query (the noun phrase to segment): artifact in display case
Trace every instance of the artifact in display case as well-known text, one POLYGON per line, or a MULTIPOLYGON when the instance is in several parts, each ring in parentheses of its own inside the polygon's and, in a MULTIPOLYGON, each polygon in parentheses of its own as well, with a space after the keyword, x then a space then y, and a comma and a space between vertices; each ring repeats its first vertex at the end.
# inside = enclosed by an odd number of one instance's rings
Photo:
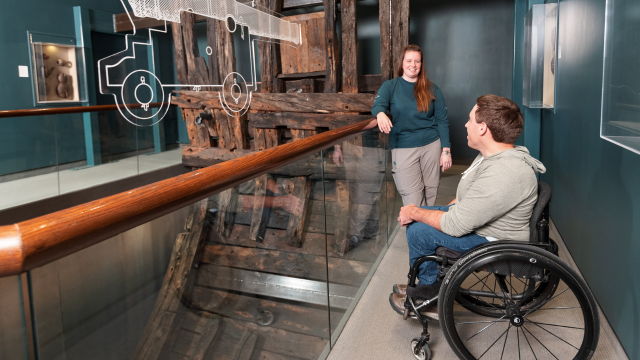
POLYGON ((604 61, 604 72, 602 89, 601 124, 600 137, 633 152, 640 154, 640 78, 638 74, 638 60, 640 56, 640 49, 637 45, 637 35, 640 30, 640 23, 635 16, 628 15, 637 13, 638 5, 638 0, 607 0, 607 14, 605 28, 604 61))
POLYGON ((525 44, 523 84, 524 82, 523 104, 530 108, 536 108, 555 109, 555 75, 557 67, 556 55, 557 51, 557 4, 551 3, 549 4, 533 5, 525 17, 525 44))
POLYGON ((82 48, 76 46, 59 44, 36 42, 31 43, 34 85, 36 100, 36 104, 43 104, 69 102, 81 102, 86 101, 86 93, 84 84, 85 80, 84 67, 77 64, 82 64, 82 48))

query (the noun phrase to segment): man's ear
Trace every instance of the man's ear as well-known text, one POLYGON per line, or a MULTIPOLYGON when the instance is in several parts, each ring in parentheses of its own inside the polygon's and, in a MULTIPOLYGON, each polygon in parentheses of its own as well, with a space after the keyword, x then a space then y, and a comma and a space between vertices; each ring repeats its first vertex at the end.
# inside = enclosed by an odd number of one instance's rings
POLYGON ((490 132, 486 123, 483 122, 479 124, 478 131, 480 136, 483 136, 490 132))

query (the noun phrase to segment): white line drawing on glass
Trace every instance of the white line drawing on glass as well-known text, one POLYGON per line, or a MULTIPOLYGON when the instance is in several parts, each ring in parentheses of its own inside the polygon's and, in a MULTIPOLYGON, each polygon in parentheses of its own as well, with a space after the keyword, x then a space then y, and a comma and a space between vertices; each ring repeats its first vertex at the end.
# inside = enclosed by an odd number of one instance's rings
MULTIPOLYGON (((286 21, 235 0, 165 0, 161 1, 135 0, 128 0, 135 16, 155 18, 164 21, 164 29, 149 29, 148 42, 137 42, 130 39, 136 32, 135 24, 129 15, 134 33, 125 35, 126 49, 98 61, 99 83, 100 93, 113 95, 120 114, 128 121, 136 126, 152 126, 162 120, 167 113, 171 102, 171 91, 165 92, 164 88, 186 87, 198 92, 204 87, 218 89, 219 99, 224 110, 229 116, 242 115, 247 111, 251 101, 252 92, 257 90, 254 42, 259 41, 259 37, 275 40, 280 40, 282 45, 299 46, 302 42, 300 25, 286 21), (245 40, 245 27, 248 34, 246 41, 249 47, 251 69, 248 80, 238 72, 233 72, 227 75, 222 84, 162 84, 156 75, 155 63, 152 59, 151 70, 140 69, 132 71, 121 81, 113 80, 109 73, 117 70, 125 60, 136 59, 136 46, 147 46, 149 51, 153 52, 153 41, 152 32, 167 33, 167 21, 180 23, 180 11, 185 11, 200 15, 225 21, 227 30, 233 33, 240 27, 242 40, 245 40), (155 94, 161 105, 156 111, 147 116, 136 115, 127 106, 125 99, 125 90, 131 87, 135 99, 146 113, 155 94), (137 120, 150 120, 157 116, 157 120, 151 124, 139 124, 137 120), (138 89, 146 89, 145 96, 138 96, 138 89), (233 24, 231 30, 229 22, 233 24)), ((208 46, 206 50, 207 55, 212 54, 212 49, 208 46)), ((128 14, 124 0, 120 0, 124 9, 128 14)))

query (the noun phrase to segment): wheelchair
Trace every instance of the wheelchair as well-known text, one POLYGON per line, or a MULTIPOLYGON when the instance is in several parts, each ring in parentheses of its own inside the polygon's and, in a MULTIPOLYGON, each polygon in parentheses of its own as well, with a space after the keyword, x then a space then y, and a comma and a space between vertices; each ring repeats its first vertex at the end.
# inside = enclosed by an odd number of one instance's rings
POLYGON ((427 261, 435 261, 439 269, 438 280, 442 282, 439 292, 433 299, 423 299, 407 296, 404 305, 404 320, 410 316, 417 319, 423 327, 421 337, 411 340, 411 351, 418 360, 430 360, 428 321, 439 321, 447 342, 460 359, 590 359, 594 353, 599 339, 599 317, 595 298, 582 278, 559 257, 557 244, 549 237, 549 205, 551 198, 551 189, 546 183, 539 181, 538 196, 530 222, 530 242, 502 240, 485 243, 462 254, 444 247, 437 248, 435 254, 422 257, 415 261, 408 274, 408 287, 416 287, 416 279, 420 265, 427 261), (421 308, 437 304, 438 320, 420 313, 421 308))

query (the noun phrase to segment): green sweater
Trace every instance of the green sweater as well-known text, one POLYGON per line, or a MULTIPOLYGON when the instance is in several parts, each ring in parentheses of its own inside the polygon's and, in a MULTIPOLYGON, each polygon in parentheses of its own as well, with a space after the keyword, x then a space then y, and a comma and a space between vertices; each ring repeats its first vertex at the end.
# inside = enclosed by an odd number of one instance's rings
POLYGON ((376 96, 372 109, 372 113, 375 117, 381 112, 389 112, 392 117, 392 126, 390 134, 390 148, 410 148, 421 147, 440 139, 442 147, 450 148, 449 133, 449 126, 447 116, 447 110, 443 96, 438 87, 432 83, 432 91, 436 99, 431 101, 428 112, 419 112, 414 92, 415 83, 408 82, 401 77, 398 77, 383 83, 376 96))

